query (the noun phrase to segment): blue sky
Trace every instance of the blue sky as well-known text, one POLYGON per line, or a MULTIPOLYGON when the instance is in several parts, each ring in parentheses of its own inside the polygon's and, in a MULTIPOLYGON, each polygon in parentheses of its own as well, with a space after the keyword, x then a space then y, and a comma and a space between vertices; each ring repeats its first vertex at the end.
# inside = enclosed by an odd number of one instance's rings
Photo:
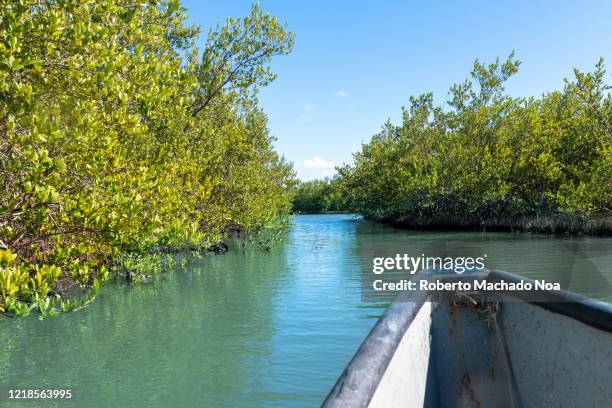
MULTIPOLYGON (((332 175, 334 166, 351 161, 351 153, 378 131, 388 118, 397 123, 403 105, 407 105, 409 96, 432 91, 438 103, 445 102, 450 85, 466 78, 475 59, 491 63, 497 56, 506 57, 513 49, 522 63, 519 73, 507 83, 507 91, 514 96, 536 96, 563 86, 563 78, 572 76, 572 67, 590 71, 601 55, 612 68, 612 1, 516 1, 508 2, 486 1, 271 1, 261 0, 260 4, 263 10, 287 22, 297 39, 292 54, 276 58, 271 66, 279 78, 262 91, 260 95, 278 151, 294 163, 298 176, 304 180, 332 175)), ((248 14, 251 3, 247 1, 212 1, 182 0, 192 22, 201 26, 204 32, 228 16, 236 17, 248 14)))

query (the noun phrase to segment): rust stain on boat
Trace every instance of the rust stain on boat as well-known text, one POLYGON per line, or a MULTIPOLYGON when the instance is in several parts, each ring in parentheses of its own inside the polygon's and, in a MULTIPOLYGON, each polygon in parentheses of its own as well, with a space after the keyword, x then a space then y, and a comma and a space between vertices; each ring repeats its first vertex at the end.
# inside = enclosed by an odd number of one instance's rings
POLYGON ((465 396, 471 402, 471 406, 475 408, 480 408, 480 403, 477 398, 476 394, 473 388, 471 382, 471 376, 467 373, 462 376, 460 381, 462 387, 460 391, 459 396, 461 398, 465 396))

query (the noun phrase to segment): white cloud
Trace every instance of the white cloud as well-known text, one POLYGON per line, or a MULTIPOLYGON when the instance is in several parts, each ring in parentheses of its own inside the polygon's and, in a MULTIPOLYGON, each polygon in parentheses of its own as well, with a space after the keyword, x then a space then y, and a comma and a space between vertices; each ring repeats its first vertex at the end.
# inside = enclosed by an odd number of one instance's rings
POLYGON ((334 168, 334 163, 330 161, 324 159, 318 156, 315 156, 311 159, 307 159, 303 161, 303 166, 307 168, 328 169, 334 168))
POLYGON ((306 103, 303 107, 302 119, 306 122, 312 122, 313 120, 312 114, 315 110, 316 108, 314 104, 310 103, 306 103))
POLYGON ((311 103, 306 103, 303 108, 304 112, 311 112, 315 110, 315 105, 311 103))
POLYGON ((337 90, 335 93, 336 96, 343 98, 347 98, 348 96, 347 92, 343 90, 337 90))

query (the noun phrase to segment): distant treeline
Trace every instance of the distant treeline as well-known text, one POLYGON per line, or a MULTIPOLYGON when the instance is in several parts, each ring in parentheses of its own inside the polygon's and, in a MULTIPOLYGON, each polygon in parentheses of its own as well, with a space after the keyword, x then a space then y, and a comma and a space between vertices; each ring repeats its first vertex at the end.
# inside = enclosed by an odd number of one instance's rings
POLYGON ((244 19, 231 19, 211 30, 200 53, 195 45, 200 29, 186 24, 186 15, 178 0, 116 0, 76 1, 0 0, 0 310, 18 316, 37 309, 42 316, 55 313, 57 308, 71 310, 81 305, 64 299, 77 288, 97 288, 109 275, 109 265, 116 265, 122 254, 174 251, 184 248, 206 249, 232 231, 252 233, 280 226, 291 209, 294 180, 293 168, 274 151, 265 116, 258 105, 257 90, 275 78, 268 65, 273 56, 290 52, 294 36, 279 22, 256 7, 244 19))
POLYGON ((312 213, 341 212, 347 210, 347 205, 344 196, 340 190, 340 186, 337 179, 324 178, 326 179, 303 182, 298 185, 293 202, 293 211, 296 213, 312 213))
POLYGON ((597 64, 594 72, 586 73, 576 70, 574 79, 566 80, 563 90, 546 93, 538 98, 515 98, 504 94, 504 82, 517 72, 520 64, 512 54, 507 60, 485 65, 476 60, 470 79, 451 87, 447 110, 434 105, 432 93, 410 98, 410 107, 402 109, 402 122, 399 126, 389 123, 354 155, 354 163, 339 169, 339 180, 350 210, 362 214, 367 218, 409 227, 501 229, 559 232, 611 233, 610 212, 612 205, 612 103, 603 62, 597 64))

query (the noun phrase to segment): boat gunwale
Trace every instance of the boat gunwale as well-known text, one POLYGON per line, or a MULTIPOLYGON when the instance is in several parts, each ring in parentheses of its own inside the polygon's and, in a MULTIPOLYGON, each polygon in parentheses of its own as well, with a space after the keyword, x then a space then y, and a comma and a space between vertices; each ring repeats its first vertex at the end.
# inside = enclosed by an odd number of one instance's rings
MULTIPOLYGON (((387 310, 374 326, 342 373, 322 404, 323 407, 367 407, 371 400, 391 360, 405 333, 426 301, 431 301, 432 297, 428 291, 418 291, 414 292, 402 292, 397 295, 387 310), (397 330, 389 330, 392 326, 397 330)), ((562 289, 560 290, 539 290, 537 300, 533 300, 529 293, 518 291, 498 291, 497 293, 515 298, 540 307, 554 313, 569 317, 586 325, 612 334, 612 304, 596 300, 577 293, 562 289)), ((441 279, 458 280, 468 278, 486 278, 490 281, 504 281, 512 283, 529 282, 533 284, 534 280, 504 271, 495 269, 455 277, 441 276, 438 270, 429 270, 421 272, 412 279, 441 279)))
MULTIPOLYGON (((520 291, 507 292, 505 291, 499 291, 500 294, 522 300, 528 303, 533 304, 550 311, 573 319, 581 322, 587 325, 607 332, 612 333, 612 304, 603 301, 599 301, 578 293, 563 289, 558 290, 538 290, 537 300, 533 300, 533 296, 530 292, 520 291)), ((534 280, 516 275, 505 271, 494 269, 488 274, 487 279, 490 281, 504 281, 513 283, 526 282, 534 283, 534 280)))
POLYGON ((405 300, 405 293, 399 294, 371 330, 360 346, 321 406, 325 407, 366 407, 371 400, 394 354, 406 331, 410 326, 429 296, 428 291, 420 291, 411 297, 409 302, 405 300))

